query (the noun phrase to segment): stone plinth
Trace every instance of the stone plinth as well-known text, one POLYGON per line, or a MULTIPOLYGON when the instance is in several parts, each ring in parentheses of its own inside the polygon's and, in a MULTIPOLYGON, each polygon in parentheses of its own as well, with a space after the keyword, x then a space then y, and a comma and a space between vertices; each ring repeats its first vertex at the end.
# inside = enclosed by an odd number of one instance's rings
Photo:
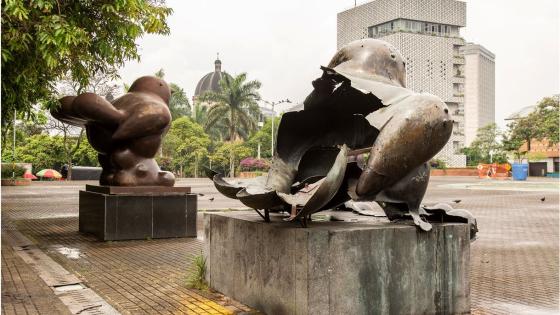
POLYGON ((432 232, 424 232, 411 225, 382 222, 360 223, 350 222, 311 222, 308 228, 282 221, 279 217, 271 217, 272 223, 264 223, 256 213, 243 212, 205 213, 205 241, 207 260, 207 279, 211 287, 243 303, 269 314, 465 314, 470 312, 469 251, 470 247, 469 230, 467 224, 453 223, 434 224, 432 232))
POLYGON ((120 240, 149 239, 179 237, 197 237, 196 219, 197 215, 197 195, 190 193, 190 187, 155 187, 151 191, 149 187, 115 187, 86 185, 86 191, 80 191, 79 200, 79 231, 93 234, 98 238, 105 241, 120 240))

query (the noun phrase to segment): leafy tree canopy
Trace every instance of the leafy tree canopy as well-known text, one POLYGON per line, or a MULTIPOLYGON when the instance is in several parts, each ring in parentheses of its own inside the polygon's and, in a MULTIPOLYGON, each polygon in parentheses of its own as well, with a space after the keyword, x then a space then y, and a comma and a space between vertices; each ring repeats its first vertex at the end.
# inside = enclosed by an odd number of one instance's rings
MULTIPOLYGON (((268 118, 265 122, 262 128, 252 135, 246 143, 246 146, 252 150, 252 155, 256 157, 258 153, 258 148, 259 142, 261 147, 261 158, 272 158, 271 145, 272 145, 271 141, 272 133, 271 135, 272 125, 272 119, 268 118)), ((274 122, 274 133, 275 139, 277 136, 278 128, 281 118, 277 117, 274 122)), ((276 143, 276 138, 274 142, 276 143)))
POLYGON ((188 117, 182 117, 173 121, 170 130, 164 139, 163 148, 163 153, 165 157, 171 157, 171 167, 176 169, 179 168, 197 177, 199 172, 199 168, 202 162, 208 156, 208 148, 210 144, 210 139, 201 126, 188 117))
POLYGON ((42 101, 54 106, 56 80, 67 74, 81 86, 87 86, 91 75, 98 72, 104 73, 116 67, 122 66, 129 59, 140 59, 135 40, 145 33, 168 34, 169 28, 165 19, 173 12, 162 1, 150 0, 113 1, 99 0, 79 0, 73 1, 43 0, 39 1, 5 0, 2 4, 2 44, 1 55, 2 77, 2 126, 10 121, 15 110, 29 115, 32 106, 42 101))
POLYGON ((213 155, 211 156, 213 168, 225 174, 229 167, 229 173, 232 178, 235 173, 235 167, 240 164, 241 159, 251 156, 252 150, 248 147, 240 140, 237 141, 231 141, 221 142, 216 148, 213 155))
POLYGON ((531 143, 533 139, 540 140, 547 139, 551 145, 559 142, 559 100, 560 96, 556 96, 543 98, 532 113, 525 117, 517 119, 508 125, 509 129, 505 138, 504 144, 507 151, 518 151, 523 144, 527 142, 527 151, 531 151, 531 143))
POLYGON ((467 157, 467 165, 472 166, 478 165, 480 163, 491 163, 495 162, 499 163, 508 162, 502 145, 499 141, 502 136, 502 133, 496 124, 493 123, 478 129, 476 138, 469 147, 463 148, 462 151, 467 157))
POLYGON ((205 129, 208 130, 222 123, 226 125, 228 129, 228 140, 233 141, 239 139, 247 139, 251 132, 256 129, 256 119, 260 111, 258 107, 257 100, 261 98, 258 91, 262 84, 257 80, 247 81, 247 77, 246 73, 242 73, 234 77, 225 73, 219 83, 220 90, 217 92, 209 91, 200 96, 202 102, 208 102, 212 104, 207 114, 205 129))
MULTIPOLYGON (((169 101, 169 109, 172 116, 172 120, 174 120, 184 116, 191 116, 191 108, 189 100, 183 88, 178 85, 174 83, 168 83, 171 91, 171 97, 169 101)), ((163 69, 159 69, 154 75, 158 77, 164 79, 165 73, 163 69)))

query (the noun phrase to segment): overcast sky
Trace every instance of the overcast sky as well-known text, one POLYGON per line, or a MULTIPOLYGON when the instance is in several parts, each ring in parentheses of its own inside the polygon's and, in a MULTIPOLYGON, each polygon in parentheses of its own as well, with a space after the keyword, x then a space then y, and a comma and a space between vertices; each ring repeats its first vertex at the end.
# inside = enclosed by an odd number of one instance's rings
MULTIPOLYGON (((213 63, 219 51, 223 69, 231 74, 247 72, 250 79, 259 79, 262 83, 261 94, 264 100, 275 101, 288 98, 293 102, 302 102, 312 88, 311 81, 320 76, 320 65, 326 65, 336 50, 336 13, 354 6, 354 0, 309 0, 305 1, 289 0, 280 1, 240 0, 236 1, 220 0, 188 1, 168 0, 167 5, 173 8, 174 14, 167 19, 172 33, 168 36, 146 36, 138 41, 142 61, 129 63, 120 71, 123 81, 130 83, 137 77, 153 73, 162 67, 166 74, 165 79, 184 88, 190 99, 200 78, 214 69, 213 63)), ((467 26, 460 32, 467 41, 481 44, 496 54, 496 122, 504 127, 504 117, 525 106, 535 104, 539 99, 559 92, 559 39, 559 0, 469 0, 467 4, 467 26)))

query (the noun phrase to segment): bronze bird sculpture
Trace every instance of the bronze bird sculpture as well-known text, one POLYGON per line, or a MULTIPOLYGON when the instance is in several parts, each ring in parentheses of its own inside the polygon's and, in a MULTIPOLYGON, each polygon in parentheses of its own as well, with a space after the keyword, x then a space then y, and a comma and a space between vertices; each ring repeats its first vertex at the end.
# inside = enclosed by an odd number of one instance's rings
MULTIPOLYGON (((429 178, 429 166, 427 162, 443 148, 451 136, 453 125, 453 120, 446 105, 439 97, 426 93, 417 93, 405 87, 405 62, 398 51, 388 43, 373 39, 364 39, 349 43, 338 51, 326 67, 322 67, 323 75, 313 82, 314 89, 305 101, 303 111, 284 113, 280 123, 274 157, 271 168, 267 176, 250 180, 226 181, 223 176, 212 171, 208 172, 218 190, 228 197, 238 199, 246 205, 256 210, 265 210, 263 218, 268 219, 268 210, 280 207, 297 207, 298 211, 289 220, 305 220, 313 213, 335 207, 347 201, 375 201, 379 203, 390 220, 409 218, 422 230, 431 230, 431 225, 427 220, 434 218, 433 209, 420 206, 426 190, 429 178), (301 192, 306 183, 320 183, 313 193, 301 192), (368 155, 367 163, 361 163, 364 155, 368 155)), ((445 209, 437 213, 437 220, 445 219, 445 209)), ((458 217, 464 212, 456 212, 458 217)))
POLYGON ((51 110, 52 116, 61 121, 76 126, 85 127, 88 141, 98 153, 98 159, 103 169, 100 178, 100 185, 129 186, 173 186, 175 181, 174 174, 161 170, 154 158, 160 147, 164 135, 170 126, 171 116, 168 105, 171 94, 169 87, 166 82, 159 78, 150 76, 144 76, 134 81, 127 93, 111 102, 100 96, 93 93, 84 93, 77 96, 67 96, 60 99, 60 107, 51 110))

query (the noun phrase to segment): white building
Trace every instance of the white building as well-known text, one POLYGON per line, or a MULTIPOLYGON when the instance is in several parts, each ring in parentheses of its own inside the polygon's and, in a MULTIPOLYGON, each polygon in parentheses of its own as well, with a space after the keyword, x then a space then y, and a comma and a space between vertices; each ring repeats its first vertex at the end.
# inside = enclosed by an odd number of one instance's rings
POLYGON ((465 146, 469 146, 476 137, 478 129, 493 123, 495 123, 495 55, 483 46, 471 43, 467 43, 465 46, 461 47, 461 52, 465 58, 464 74, 465 80, 465 146))
POLYGON ((465 142, 464 127, 464 89, 465 79, 462 74, 466 58, 459 52, 466 42, 460 36, 460 28, 466 26, 466 2, 451 0, 376 0, 338 13, 337 20, 337 44, 338 48, 354 40, 371 37, 389 42, 399 50, 405 59, 407 75, 407 87, 418 92, 426 92, 439 96, 448 106, 455 121, 454 130, 449 142, 435 157, 446 161, 449 167, 462 167, 466 165, 466 156, 457 152, 463 147, 465 142))

